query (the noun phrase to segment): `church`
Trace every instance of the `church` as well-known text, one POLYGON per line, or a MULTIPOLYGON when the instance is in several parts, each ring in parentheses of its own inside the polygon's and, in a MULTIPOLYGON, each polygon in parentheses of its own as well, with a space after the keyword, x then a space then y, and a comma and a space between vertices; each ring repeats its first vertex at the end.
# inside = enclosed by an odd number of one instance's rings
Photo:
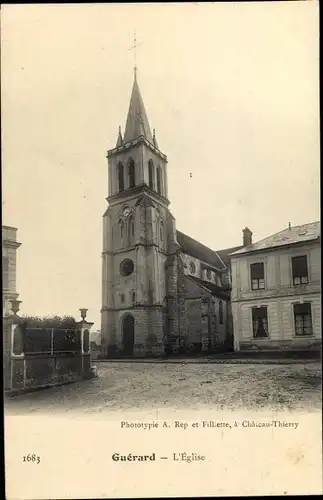
POLYGON ((136 67, 132 91, 124 134, 119 127, 116 146, 107 152, 108 166, 108 207, 103 217, 101 340, 103 358, 116 357, 136 357, 207 353, 233 350, 232 318, 230 304, 230 273, 229 254, 251 243, 252 232, 245 227, 243 245, 218 251, 208 248, 176 228, 176 221, 169 208, 167 170, 167 156, 161 151, 156 138, 155 131, 151 131, 137 79, 136 67))

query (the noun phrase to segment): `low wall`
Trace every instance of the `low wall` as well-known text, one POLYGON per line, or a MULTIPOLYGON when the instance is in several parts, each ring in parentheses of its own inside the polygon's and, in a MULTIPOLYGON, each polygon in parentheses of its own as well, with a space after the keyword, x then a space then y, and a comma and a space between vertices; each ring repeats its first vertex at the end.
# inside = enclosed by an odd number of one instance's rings
POLYGON ((75 331, 62 328, 26 328, 18 321, 7 321, 4 330, 4 385, 5 393, 11 395, 44 387, 49 387, 91 378, 94 376, 91 364, 91 351, 89 339, 89 328, 90 324, 84 321, 77 323, 75 331))
POLYGON ((17 357, 12 358, 11 363, 11 378, 10 389, 6 392, 13 392, 18 391, 58 385, 84 379, 92 378, 90 354, 76 354, 56 355, 40 354, 42 355, 17 357))

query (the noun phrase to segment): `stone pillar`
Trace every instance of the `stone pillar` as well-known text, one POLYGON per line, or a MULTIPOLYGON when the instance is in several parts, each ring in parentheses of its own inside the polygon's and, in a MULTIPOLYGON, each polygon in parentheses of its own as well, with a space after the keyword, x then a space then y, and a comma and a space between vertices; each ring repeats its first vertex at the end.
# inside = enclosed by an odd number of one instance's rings
POLYGON ((17 389, 22 389, 25 387, 26 379, 26 364, 23 341, 23 333, 21 325, 22 321, 18 314, 19 309, 22 301, 14 299, 9 302, 11 302, 13 315, 7 318, 7 326, 6 330, 7 342, 7 347, 5 355, 4 364, 6 365, 7 377, 6 385, 8 390, 17 389))
POLYGON ((76 328, 80 331, 81 339, 81 354, 82 372, 85 377, 91 375, 91 355, 90 334, 90 330, 94 323, 86 321, 87 309, 83 308, 80 309, 82 320, 76 323, 76 328))

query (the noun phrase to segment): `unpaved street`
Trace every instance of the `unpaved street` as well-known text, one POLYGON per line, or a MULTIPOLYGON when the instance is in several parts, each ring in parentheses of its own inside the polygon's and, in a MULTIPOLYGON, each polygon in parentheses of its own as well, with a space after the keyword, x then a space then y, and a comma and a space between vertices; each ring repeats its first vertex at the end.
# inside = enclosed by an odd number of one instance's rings
POLYGON ((7 399, 5 403, 6 414, 30 414, 34 412, 80 412, 84 413, 101 412, 108 412, 116 410, 172 408, 181 409, 196 409, 209 407, 215 409, 260 409, 264 408, 276 410, 313 410, 321 408, 321 385, 320 364, 315 362, 295 364, 268 364, 162 363, 97 362, 99 378, 44 390, 7 399))

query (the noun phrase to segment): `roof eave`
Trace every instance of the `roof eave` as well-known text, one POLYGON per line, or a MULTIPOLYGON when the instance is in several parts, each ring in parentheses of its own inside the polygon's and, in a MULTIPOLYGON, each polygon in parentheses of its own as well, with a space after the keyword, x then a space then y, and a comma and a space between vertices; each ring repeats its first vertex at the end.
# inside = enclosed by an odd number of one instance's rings
POLYGON ((272 246, 260 249, 252 249, 241 252, 240 251, 236 253, 229 254, 229 258, 238 257, 246 255, 250 255, 256 253, 260 253, 267 252, 273 250, 278 250, 282 248, 289 248, 295 246, 301 246, 305 244, 309 244, 314 243, 320 241, 320 237, 316 237, 318 238, 312 238, 312 239, 295 242, 292 242, 284 244, 272 246))

